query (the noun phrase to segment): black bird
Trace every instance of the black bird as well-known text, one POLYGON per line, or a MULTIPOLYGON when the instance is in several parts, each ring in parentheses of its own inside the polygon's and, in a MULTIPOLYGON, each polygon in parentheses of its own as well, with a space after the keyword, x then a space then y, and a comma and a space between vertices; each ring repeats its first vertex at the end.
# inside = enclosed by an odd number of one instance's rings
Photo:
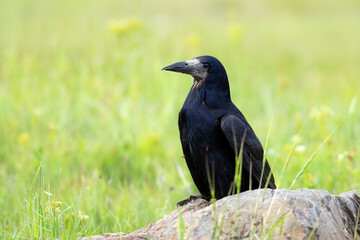
POLYGON ((195 184, 200 192, 201 196, 191 196, 177 204, 182 206, 194 198, 203 198, 208 200, 212 197, 210 190, 214 190, 216 200, 237 192, 235 181, 236 159, 242 152, 242 166, 240 192, 261 187, 276 188, 275 182, 269 165, 267 161, 263 162, 263 149, 262 145, 244 116, 231 100, 228 79, 225 69, 219 60, 210 56, 200 56, 187 61, 176 62, 163 68, 164 70, 189 74, 194 78, 193 84, 182 108, 179 113, 178 122, 181 142, 185 159, 195 184))

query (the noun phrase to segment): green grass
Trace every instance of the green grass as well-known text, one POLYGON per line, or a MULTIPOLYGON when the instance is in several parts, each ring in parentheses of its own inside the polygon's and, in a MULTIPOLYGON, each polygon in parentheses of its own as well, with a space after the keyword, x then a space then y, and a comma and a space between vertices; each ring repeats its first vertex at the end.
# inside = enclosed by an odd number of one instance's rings
POLYGON ((267 155, 277 181, 294 143, 295 147, 281 181, 281 187, 288 188, 307 161, 331 132, 337 128, 296 182, 292 189, 305 187, 326 189, 334 194, 355 189, 360 190, 359 152, 360 148, 360 93, 360 18, 358 1, 264 1, 141 1, 68 1, 12 0, 0 2, 0 238, 31 239, 63 239, 107 232, 127 232, 143 227, 175 209, 176 202, 196 192, 182 155, 177 126, 177 115, 191 85, 191 77, 159 71, 167 64, 205 54, 217 56, 226 67, 229 76, 233 100, 249 120, 261 141, 265 144, 272 116, 274 117, 268 142, 267 155), (182 179, 179 168, 185 173, 182 179))

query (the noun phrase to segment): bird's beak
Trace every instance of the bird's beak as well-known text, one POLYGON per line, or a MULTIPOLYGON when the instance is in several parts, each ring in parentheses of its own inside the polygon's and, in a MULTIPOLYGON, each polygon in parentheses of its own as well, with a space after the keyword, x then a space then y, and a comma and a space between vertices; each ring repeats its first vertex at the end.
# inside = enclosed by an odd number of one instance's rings
POLYGON ((169 65, 163 68, 162 70, 177 72, 188 74, 194 77, 194 80, 199 81, 205 80, 207 76, 207 71, 200 62, 197 58, 196 58, 186 61, 177 62, 169 65))
POLYGON ((195 69, 195 65, 189 64, 189 61, 180 61, 182 62, 177 62, 169 65, 163 68, 162 70, 177 72, 188 74, 192 75, 194 73, 195 69))

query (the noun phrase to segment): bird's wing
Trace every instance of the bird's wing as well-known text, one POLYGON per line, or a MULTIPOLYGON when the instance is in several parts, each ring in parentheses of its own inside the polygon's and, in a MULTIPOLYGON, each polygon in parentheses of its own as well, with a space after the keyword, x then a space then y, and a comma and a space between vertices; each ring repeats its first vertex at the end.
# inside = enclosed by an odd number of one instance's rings
MULTIPOLYGON (((251 128, 247 123, 245 119, 244 120, 237 116, 233 114, 227 114, 221 118, 221 127, 222 131, 229 143, 232 148, 239 154, 242 148, 243 166, 248 172, 252 174, 252 178, 260 182, 263 165, 263 149, 261 143, 251 128)), ((265 168, 264 168, 261 186, 264 187, 268 177, 271 173, 270 167, 267 161, 265 159, 265 168)), ((276 188, 275 181, 271 175, 268 187, 271 188, 276 188)))

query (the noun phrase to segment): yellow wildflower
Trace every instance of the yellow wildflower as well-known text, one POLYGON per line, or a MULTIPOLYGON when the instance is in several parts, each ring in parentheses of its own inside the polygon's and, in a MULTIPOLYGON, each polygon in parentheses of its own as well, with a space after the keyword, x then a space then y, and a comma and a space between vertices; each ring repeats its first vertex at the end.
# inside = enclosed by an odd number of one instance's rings
POLYGON ((190 34, 192 35, 188 35, 186 38, 186 42, 188 46, 189 45, 190 47, 194 47, 192 48, 198 47, 199 43, 199 39, 198 35, 194 34, 190 34))
POLYGON ((228 35, 230 40, 233 44, 238 43, 242 36, 242 29, 240 25, 238 24, 233 24, 229 26, 228 31, 228 35))
POLYGON ((119 36, 122 35, 124 35, 130 32, 139 30, 141 28, 142 24, 142 22, 137 18, 128 18, 130 19, 117 20, 113 20, 109 22, 108 27, 109 31, 119 36))
POLYGON ((156 133, 150 133, 148 137, 149 137, 150 142, 153 144, 157 144, 159 141, 159 135, 156 133))
POLYGON ((314 184, 313 183, 313 177, 311 173, 308 173, 308 180, 310 185, 314 184))
POLYGON ((26 132, 21 133, 18 137, 17 140, 17 142, 20 144, 25 144, 29 142, 31 138, 30 139, 30 135, 26 132))

